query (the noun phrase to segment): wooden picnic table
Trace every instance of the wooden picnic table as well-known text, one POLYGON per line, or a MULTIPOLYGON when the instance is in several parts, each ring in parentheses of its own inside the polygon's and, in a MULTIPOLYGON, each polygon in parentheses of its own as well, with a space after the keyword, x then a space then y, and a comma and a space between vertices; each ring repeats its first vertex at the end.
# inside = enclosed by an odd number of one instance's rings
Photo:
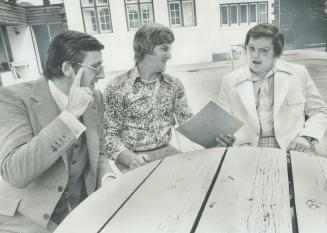
POLYGON ((284 151, 278 149, 249 147, 233 147, 228 149, 222 148, 216 148, 189 152, 169 157, 163 160, 154 162, 128 172, 104 186, 81 203, 63 222, 57 229, 55 233, 151 233, 163 232, 190 233, 264 233, 268 232, 281 233, 327 233, 327 159, 313 155, 297 152, 293 152, 289 155, 284 151), (295 206, 291 208, 291 197, 294 190, 295 206))

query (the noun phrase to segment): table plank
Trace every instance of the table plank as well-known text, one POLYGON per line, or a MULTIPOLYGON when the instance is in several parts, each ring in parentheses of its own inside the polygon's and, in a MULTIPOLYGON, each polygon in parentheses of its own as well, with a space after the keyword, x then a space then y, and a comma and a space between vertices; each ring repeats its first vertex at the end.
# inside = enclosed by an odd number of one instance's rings
POLYGON ((327 159, 319 156, 296 152, 291 152, 291 158, 295 199, 296 212, 297 218, 299 233, 327 233, 327 159))
POLYGON ((189 233, 192 227, 207 192, 225 151, 225 147, 206 150, 200 150, 166 158, 139 189, 100 233, 131 233, 177 232, 184 233, 189 233))
POLYGON ((203 213, 195 233, 202 233, 220 232, 227 233, 264 233, 273 232, 292 233, 292 225, 290 211, 286 153, 281 150, 268 148, 240 147, 234 148, 229 148, 216 182, 203 213))
POLYGON ((70 233, 74 232, 83 233, 96 233, 116 211, 142 182, 143 182, 152 171, 157 168, 160 161, 156 161, 131 171, 110 182, 91 195, 74 210, 58 227, 54 233, 70 233))

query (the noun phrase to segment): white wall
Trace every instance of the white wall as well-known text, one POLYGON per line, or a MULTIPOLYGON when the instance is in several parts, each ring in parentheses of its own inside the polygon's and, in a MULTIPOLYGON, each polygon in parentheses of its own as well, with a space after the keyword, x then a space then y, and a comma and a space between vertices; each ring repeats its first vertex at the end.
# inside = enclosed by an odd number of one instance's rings
MULTIPOLYGON (((169 64, 174 65, 196 63, 208 62, 212 61, 212 54, 227 52, 230 44, 243 44, 246 32, 254 25, 245 25, 222 28, 220 25, 220 11, 219 4, 226 3, 252 2, 249 0, 240 0, 236 1, 226 0, 195 0, 197 25, 188 27, 176 27, 172 28, 176 39, 173 45, 172 58, 169 64)), ((128 31, 127 27, 124 2, 123 0, 110 0, 111 15, 113 27, 113 33, 93 34, 106 46, 103 53, 104 63, 107 71, 127 69, 134 64, 133 59, 133 50, 132 43, 135 31, 128 31)), ((67 19, 69 29, 85 32, 82 19, 80 0, 64 0, 67 19)), ((153 0, 155 19, 156 22, 169 26, 169 22, 167 4, 167 0, 153 0)), ((270 23, 273 18, 271 4, 275 0, 268 0, 268 20, 270 23)), ((258 2, 263 0, 252 1, 253 2, 258 2)))
POLYGON ((12 52, 13 56, 14 62, 24 63, 28 63, 30 69, 31 75, 30 79, 31 78, 35 79, 39 77, 39 72, 37 64, 37 59, 34 48, 32 38, 30 27, 25 25, 22 25, 18 26, 7 26, 8 35, 12 52))

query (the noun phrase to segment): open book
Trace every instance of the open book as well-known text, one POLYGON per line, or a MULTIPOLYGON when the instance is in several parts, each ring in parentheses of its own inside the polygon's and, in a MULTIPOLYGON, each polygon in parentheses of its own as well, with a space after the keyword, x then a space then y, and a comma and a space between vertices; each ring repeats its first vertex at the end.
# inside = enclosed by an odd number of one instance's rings
POLYGON ((195 115, 183 124, 179 126, 176 130, 184 135, 194 142, 199 144, 207 148, 213 147, 217 145, 216 138, 221 134, 234 134, 243 124, 242 122, 224 110, 216 104, 211 101, 201 109, 200 112, 195 115))

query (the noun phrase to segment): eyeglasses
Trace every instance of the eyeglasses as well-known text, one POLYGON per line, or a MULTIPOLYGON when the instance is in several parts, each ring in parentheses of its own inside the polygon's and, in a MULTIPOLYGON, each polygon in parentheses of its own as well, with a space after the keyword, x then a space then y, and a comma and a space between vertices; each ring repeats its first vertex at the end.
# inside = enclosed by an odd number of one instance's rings
POLYGON ((252 45, 247 45, 246 47, 249 52, 254 53, 252 52, 256 52, 260 55, 263 56, 267 56, 271 49, 266 47, 259 47, 252 45))
POLYGON ((101 64, 96 67, 94 67, 81 63, 77 62, 73 62, 73 63, 78 64, 85 67, 92 69, 96 71, 96 74, 98 74, 102 72, 102 70, 103 72, 105 67, 102 65, 101 64))

